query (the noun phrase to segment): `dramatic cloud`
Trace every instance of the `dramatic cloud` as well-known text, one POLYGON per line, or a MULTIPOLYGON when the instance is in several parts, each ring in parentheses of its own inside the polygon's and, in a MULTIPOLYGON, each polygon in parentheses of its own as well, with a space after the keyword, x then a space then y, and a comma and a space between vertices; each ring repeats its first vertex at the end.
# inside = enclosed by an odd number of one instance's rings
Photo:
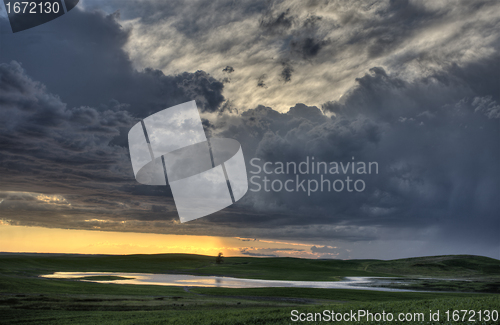
MULTIPOLYGON (((217 111, 225 98, 221 95, 222 84, 202 71, 166 76, 160 71, 149 68, 139 72, 134 70, 122 47, 129 34, 116 21, 117 15, 106 16, 101 13, 76 10, 71 14, 74 20, 70 28, 57 26, 56 22, 42 26, 47 30, 34 29, 21 34, 6 34, 0 56, 4 63, 0 63, 0 140, 1 148, 0 169, 2 176, 2 217, 14 224, 37 225, 65 228, 114 228, 136 232, 142 226, 146 232, 151 226, 126 225, 127 220, 134 220, 139 223, 154 220, 177 222, 177 216, 169 188, 144 186, 136 183, 133 177, 127 145, 127 131, 142 118, 172 105, 195 99, 203 112, 217 111), (68 205, 56 205, 37 200, 17 200, 19 196, 27 198, 40 195, 36 193, 62 198, 68 205), (25 70, 28 66, 43 82, 35 81, 25 70), (28 42, 37 37, 39 42, 28 42), (49 89, 57 91, 56 96, 49 89), (105 223, 102 227, 95 224, 105 223)), ((2 29, 9 28, 7 20, 1 19, 2 29)))
POLYGON ((226 84, 222 95, 240 109, 250 109, 262 104, 284 113, 298 102, 319 106, 328 101, 336 100, 355 84, 354 80, 364 75, 367 70, 376 66, 408 80, 455 69, 456 74, 467 73, 467 78, 475 78, 478 84, 487 83, 493 92, 499 81, 488 70, 487 66, 498 66, 498 59, 483 64, 498 51, 498 30, 500 7, 496 1, 384 1, 257 1, 253 0, 233 2, 200 0, 184 1, 153 1, 125 2, 116 0, 106 1, 106 7, 99 1, 87 0, 82 4, 88 8, 104 8, 110 12, 120 10, 122 23, 131 29, 126 48, 136 67, 161 69, 167 75, 203 70, 220 80, 225 79, 227 73, 222 71, 228 65, 236 69, 231 75, 231 84, 226 84), (292 78, 286 83, 288 73, 283 74, 282 61, 288 61, 293 69, 292 78), (266 88, 257 86, 255 82, 263 73, 267 75, 266 88), (478 63, 474 71, 462 72, 462 66, 478 63), (484 72, 490 77, 482 82, 484 72))
MULTIPOLYGON (((498 180, 499 135, 497 112, 498 104, 489 97, 474 97, 470 87, 458 81, 443 83, 432 77, 409 83, 390 76, 381 68, 373 68, 371 72, 358 80, 358 85, 345 95, 342 102, 329 102, 324 105, 325 110, 336 114, 327 119, 318 108, 297 105, 284 115, 269 108, 262 107, 244 112, 236 134, 230 126, 223 136, 234 136, 258 157, 262 159, 258 164, 262 167, 265 162, 301 162, 314 157, 318 161, 347 163, 351 161, 378 162, 379 175, 360 175, 366 181, 366 189, 363 193, 333 192, 314 193, 309 197, 306 192, 262 191, 246 196, 247 203, 259 209, 290 212, 272 217, 288 224, 348 224, 356 226, 419 229, 438 227, 442 238, 461 238, 473 232, 479 236, 475 241, 488 245, 497 245, 498 217, 500 188, 498 180), (249 140, 247 134, 253 135, 249 140)), ((274 174, 268 178, 286 180, 292 176, 274 174)), ((319 181, 319 175, 301 177, 319 181)), ((251 172, 259 170, 250 165, 251 172)), ((259 176, 267 176, 261 172, 259 176)))
POLYGON ((42 82, 49 90, 60 96, 69 107, 85 106, 98 107, 108 105, 109 101, 127 103, 129 112, 135 117, 144 117, 170 106, 193 99, 197 100, 203 111, 216 111, 225 99, 221 93, 223 84, 211 77, 204 71, 182 72, 176 75, 166 76, 161 71, 149 68, 140 71, 136 71, 123 48, 130 36, 130 31, 123 28, 116 20, 120 17, 117 13, 106 16, 99 12, 85 12, 73 10, 68 22, 66 15, 50 23, 22 33, 8 34, 9 27, 6 19, 0 20, 0 28, 5 31, 2 37, 2 49, 0 53, 0 62, 8 63, 14 60, 20 63, 33 79, 42 82))
POLYGON ((400 257, 427 254, 470 253, 499 257, 500 166, 500 80, 500 6, 494 1, 461 2, 407 1, 354 2, 298 1, 280 2, 242 1, 235 5, 225 1, 169 1, 101 2, 86 0, 72 12, 52 22, 22 33, 10 34, 7 19, 0 18, 2 33, 0 56, 0 212, 3 223, 49 227, 283 239, 310 243, 307 247, 242 248, 241 254, 256 256, 309 256, 329 258, 400 257), (145 117, 160 110, 195 98, 208 136, 236 138, 242 146, 250 177, 257 176, 243 200, 219 213, 185 224, 179 224, 169 187, 144 186, 135 182, 128 157, 127 134, 130 127, 145 117), (264 176, 284 183, 298 174, 275 173, 277 162, 298 164, 313 160, 342 167, 356 162, 375 163, 376 172, 362 173, 345 167, 346 173, 298 175, 307 183, 323 184, 322 176, 330 181, 363 180, 364 190, 278 191, 271 188, 254 191, 264 176))

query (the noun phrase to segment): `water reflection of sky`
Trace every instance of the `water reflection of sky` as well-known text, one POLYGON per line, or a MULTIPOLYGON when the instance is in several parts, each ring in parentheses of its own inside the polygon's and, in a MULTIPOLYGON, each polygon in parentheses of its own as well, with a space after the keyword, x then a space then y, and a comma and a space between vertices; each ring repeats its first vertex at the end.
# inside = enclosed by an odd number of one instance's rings
POLYGON ((406 290, 380 287, 377 285, 385 285, 393 283, 397 283, 401 279, 383 278, 357 277, 346 277, 341 281, 296 281, 274 280, 249 279, 215 276, 203 276, 172 274, 125 273, 121 272, 54 272, 56 273, 40 276, 45 278, 68 279, 77 279, 85 277, 98 276, 110 276, 125 277, 128 279, 102 280, 98 280, 84 279, 80 281, 103 283, 146 285, 183 286, 216 287, 231 288, 251 288, 284 287, 320 288, 339 289, 350 289, 384 291, 412 291, 406 290))

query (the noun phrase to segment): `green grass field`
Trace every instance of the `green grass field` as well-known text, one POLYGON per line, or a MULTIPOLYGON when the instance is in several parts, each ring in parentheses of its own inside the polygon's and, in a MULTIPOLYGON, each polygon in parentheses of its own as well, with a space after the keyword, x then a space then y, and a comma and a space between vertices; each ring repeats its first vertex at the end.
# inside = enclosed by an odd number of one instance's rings
MULTIPOLYGON (((434 324, 427 319, 429 310, 441 310, 441 320, 435 324, 462 324, 467 322, 446 322, 443 313, 447 310, 459 309, 476 310, 500 310, 500 295, 496 294, 500 272, 500 261, 484 257, 470 256, 453 256, 427 257, 389 261, 369 260, 342 261, 338 260, 308 260, 288 258, 225 258, 224 264, 215 264, 215 257, 180 254, 109 256, 18 254, 0 254, 0 324, 255 324, 291 324, 291 310, 307 313, 320 313, 324 310, 334 310, 340 312, 363 309, 378 312, 399 312, 424 313, 427 321, 403 323, 434 324), (208 275, 221 275, 250 278, 329 281, 336 280, 343 276, 378 276, 427 277, 442 278, 434 281, 437 287, 445 287, 447 292, 384 292, 337 289, 281 288, 236 289, 195 287, 191 288, 161 286, 127 285, 92 283, 73 280, 39 278, 38 275, 65 271, 139 272, 148 273, 178 273, 208 275), (444 278, 452 278, 462 280, 449 282, 444 278)), ((476 319, 472 324, 495 324, 495 322, 476 319)), ((414 285, 431 290, 432 286, 418 282, 414 285)), ((357 324, 386 324, 381 322, 374 321, 357 324)), ((401 324, 395 320, 387 324, 401 324)))

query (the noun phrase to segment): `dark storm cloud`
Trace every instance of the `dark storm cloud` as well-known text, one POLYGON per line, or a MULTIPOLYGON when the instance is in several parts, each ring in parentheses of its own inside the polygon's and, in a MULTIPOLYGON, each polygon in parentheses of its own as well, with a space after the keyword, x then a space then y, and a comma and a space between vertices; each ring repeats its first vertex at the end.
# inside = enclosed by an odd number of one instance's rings
POLYGON ((86 163, 101 162, 106 163, 106 159, 116 160, 115 154, 123 153, 123 149, 107 147, 107 142, 118 134, 117 127, 128 126, 136 121, 127 111, 119 111, 107 110, 99 111, 93 108, 83 106, 70 109, 59 98, 47 92, 44 85, 29 78, 25 73, 19 63, 14 61, 10 64, 0 63, 0 100, 2 104, 1 117, 1 129, 3 149, 7 148, 17 153, 32 153, 35 158, 50 160, 54 163, 58 161, 86 163), (58 150, 45 150, 45 147, 52 147, 58 150), (103 153, 108 154, 107 158, 101 157, 103 153), (68 151, 76 155, 67 155, 68 151))
MULTIPOLYGON (((451 43, 439 44, 423 53, 413 44, 404 55, 386 58, 384 67, 370 65, 340 99, 333 97, 320 108, 299 100, 286 114, 262 105, 243 112, 222 96, 223 84, 202 71, 169 75, 154 69, 135 70, 123 48, 132 33, 117 23, 117 16, 73 10, 70 14, 18 36, 2 34, 0 94, 0 131, 2 187, 0 209, 3 217, 16 224, 71 228, 233 236, 317 241, 314 253, 348 256, 343 247, 335 251, 320 241, 364 242, 367 247, 381 240, 432 240, 436 247, 454 247, 463 239, 475 254, 486 247, 498 247, 499 181, 499 54, 471 50, 472 59, 465 63, 453 56, 464 49, 453 50, 451 43), (302 162, 308 156, 326 162, 376 161, 380 173, 364 176, 366 190, 360 193, 317 192, 310 196, 303 193, 250 192, 238 203, 222 211, 180 226, 169 187, 142 186, 134 181, 126 148, 128 130, 137 120, 159 110, 195 98, 205 114, 203 124, 208 135, 235 138, 241 143, 249 172, 256 169, 248 163, 254 156, 265 161, 302 162), (416 60, 424 65, 423 71, 400 68, 416 60)), ((123 13, 128 18, 142 17, 148 28, 171 16, 187 17, 175 21, 175 28, 186 40, 202 40, 218 27, 251 17, 267 46, 279 44, 280 52, 273 64, 287 87, 298 80, 300 67, 334 61, 339 57, 362 53, 354 62, 381 58, 404 48, 406 42, 431 21, 444 19, 445 11, 426 9, 413 2, 393 2, 374 11, 363 3, 338 11, 338 18, 309 14, 299 17, 294 11, 272 10, 263 2, 245 2, 240 6, 227 6, 226 2, 196 2, 192 8, 180 2, 151 2, 140 6, 133 2, 115 2, 117 6, 138 7, 123 13), (338 39, 327 39, 325 30, 343 28, 338 39)), ((471 24, 493 40, 499 32, 495 23, 486 19, 471 24)), ((476 6, 491 6, 491 2, 460 2, 452 10, 466 13, 476 6)), ((232 38, 208 50, 225 54, 235 43, 232 38)), ((266 85, 261 70, 249 79, 253 90, 256 82, 266 85)), ((245 48, 259 44, 253 38, 245 48)), ((330 95, 330 87, 320 90, 330 95)), ((313 87, 305 82, 300 87, 313 87)), ((224 66, 217 65, 219 74, 224 66)))
MULTIPOLYGON (((161 71, 148 68, 143 71, 134 70, 128 56, 122 49, 129 36, 129 32, 121 27, 116 20, 118 13, 106 16, 98 12, 84 12, 80 10, 74 10, 52 22, 24 32, 15 34, 3 34, 2 39, 3 48, 0 52, 0 62, 9 62, 13 60, 20 62, 33 78, 45 84, 50 91, 59 95, 70 107, 83 105, 97 107, 112 100, 128 104, 127 110, 136 117, 145 117, 167 107, 191 100, 196 99, 203 111, 216 111, 225 99, 221 94, 223 84, 202 71, 171 76, 165 76, 161 71)), ((1 19, 0 23, 2 32, 8 28, 6 19, 1 19)))
MULTIPOLYGON (((382 227, 386 229, 412 229, 416 231, 435 227, 442 236, 442 240, 456 240, 464 236, 473 236, 477 245, 498 245, 498 237, 500 204, 496 198, 500 195, 499 168, 499 104, 489 96, 477 96, 470 85, 451 74, 432 76, 409 82, 388 74, 381 68, 373 68, 339 101, 326 103, 322 109, 336 114, 329 119, 317 108, 299 104, 283 114, 262 106, 242 113, 239 128, 228 128, 222 135, 237 138, 251 157, 261 158, 263 162, 301 162, 312 156, 318 161, 351 161, 378 162, 379 174, 360 176, 366 183, 366 189, 363 193, 331 192, 315 193, 309 197, 306 193, 260 192, 247 194, 244 203, 258 209, 276 211, 273 222, 292 225, 329 224, 345 224, 361 227, 382 227)), ((242 221, 250 227, 263 222, 258 219, 246 218, 242 221)), ((288 180, 289 176, 271 175, 272 179, 288 180)), ((346 240, 361 240, 352 232, 346 240)), ((331 235, 338 239, 344 231, 331 235)), ((249 163, 249 171, 257 171, 249 163)), ((372 239, 382 236, 374 232, 372 239)), ((318 175, 307 178, 319 180, 318 175)), ((372 236, 365 232, 365 240, 372 236)))
MULTIPOLYGON (((166 76, 160 70, 148 69, 136 71, 122 48, 129 35, 116 21, 117 14, 106 16, 101 13, 73 10, 71 24, 57 25, 57 21, 14 35, 3 33, 0 69, 0 144, 1 148, 0 169, 3 184, 1 190, 5 197, 0 206, 2 217, 14 224, 36 225, 67 228, 91 228, 104 221, 85 221, 96 219, 107 221, 99 228, 134 229, 120 223, 125 220, 141 222, 160 220, 169 224, 177 218, 170 188, 139 185, 134 180, 127 148, 127 132, 141 118, 170 106, 195 99, 202 112, 212 112, 219 109, 224 99, 221 93, 223 85, 202 71, 166 76), (31 200, 30 204, 15 204, 16 191, 31 200), (38 80, 29 75, 28 68, 37 76, 38 80), (14 58, 22 62, 9 61, 14 58), (66 204, 55 204, 60 201, 66 204)), ((3 31, 7 23, 3 18, 0 22, 3 31)))
MULTIPOLYGON (((500 89, 500 78, 497 77, 500 73, 500 53, 498 52, 500 49, 500 40, 497 41, 498 47, 496 53, 492 56, 479 61, 473 62, 464 66, 456 64, 452 64, 450 68, 450 74, 455 78, 462 80, 462 82, 467 83, 477 96, 492 96, 493 99, 498 102, 500 101, 500 92, 497 90, 500 89)), ((444 80, 447 80, 445 76, 443 76, 444 80)))
MULTIPOLYGON (((88 107, 68 108, 58 97, 48 93, 43 85, 29 78, 16 61, 10 64, 0 63, 0 101, 2 105, 0 112, 0 142, 2 150, 0 165, 3 180, 2 191, 38 192, 48 194, 87 195, 83 202, 108 192, 104 200, 94 201, 92 205, 97 208, 107 200, 114 207, 113 198, 116 190, 129 180, 131 170, 127 163, 128 155, 126 148, 109 145, 110 141, 119 135, 119 127, 128 127, 138 121, 125 111, 115 110, 98 110, 88 107), (93 186, 94 181, 100 183, 99 189, 93 186)), ((1 208, 5 208, 6 201, 1 208)))
POLYGON ((314 106, 308 106, 301 103, 297 103, 293 108, 292 106, 286 114, 297 119, 302 119, 310 121, 317 124, 321 124, 329 120, 325 115, 323 115, 320 109, 314 106))
MULTIPOLYGON (((223 88, 223 84, 211 77, 203 71, 196 71, 195 74, 186 72, 175 77, 175 87, 166 87, 160 90, 170 90, 174 88, 174 92, 180 92, 188 100, 182 100, 187 102, 190 98, 196 100, 202 112, 212 112, 217 111, 224 100, 224 98, 221 93, 223 88)), ((163 92, 158 99, 164 103, 168 100, 168 96, 163 92)), ((163 105, 160 110, 166 108, 163 105)))

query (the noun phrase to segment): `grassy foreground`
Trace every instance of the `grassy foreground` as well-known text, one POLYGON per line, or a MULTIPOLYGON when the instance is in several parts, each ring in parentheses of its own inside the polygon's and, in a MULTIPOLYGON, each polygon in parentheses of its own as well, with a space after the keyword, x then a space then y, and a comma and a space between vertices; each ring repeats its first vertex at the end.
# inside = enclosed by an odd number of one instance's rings
MULTIPOLYGON (((269 259, 249 258, 226 258, 224 264, 216 265, 214 257, 170 254, 165 255, 100 256, 1 254, 0 259, 0 324, 252 324, 292 324, 291 311, 316 314, 328 310, 344 313, 361 309, 376 313, 424 313, 424 322, 398 322, 368 321, 348 322, 344 324, 464 324, 468 322, 447 322, 443 313, 447 310, 500 310, 500 295, 485 293, 379 292, 371 291, 295 288, 268 288, 246 289, 205 288, 123 285, 91 283, 74 280, 44 279, 36 276, 59 271, 99 271, 161 273, 176 273, 235 276, 252 278, 306 280, 333 280, 343 276, 353 275, 378 276, 426 276, 463 279, 468 282, 495 283, 500 273, 500 261, 477 256, 448 256, 386 261, 369 260, 349 261, 325 261, 284 258, 269 259), (432 323, 429 319, 429 310, 440 310, 440 321, 432 323)), ((476 317, 476 321, 469 324, 495 324, 500 322, 481 320, 476 317)), ((307 324, 326 324, 318 320, 307 324)))

